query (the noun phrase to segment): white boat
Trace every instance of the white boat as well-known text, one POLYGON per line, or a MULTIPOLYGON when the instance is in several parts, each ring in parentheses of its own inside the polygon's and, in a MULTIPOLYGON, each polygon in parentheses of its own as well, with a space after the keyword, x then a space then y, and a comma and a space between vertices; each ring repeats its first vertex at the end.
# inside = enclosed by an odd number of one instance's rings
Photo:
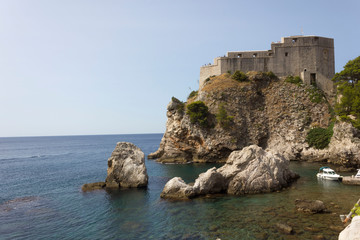
POLYGON ((317 173, 317 177, 321 179, 330 180, 340 180, 341 176, 337 174, 336 173, 334 170, 328 167, 322 167, 319 169, 319 173, 317 173))
POLYGON ((360 180, 360 169, 357 169, 358 171, 356 175, 355 174, 355 178, 359 178, 360 180))

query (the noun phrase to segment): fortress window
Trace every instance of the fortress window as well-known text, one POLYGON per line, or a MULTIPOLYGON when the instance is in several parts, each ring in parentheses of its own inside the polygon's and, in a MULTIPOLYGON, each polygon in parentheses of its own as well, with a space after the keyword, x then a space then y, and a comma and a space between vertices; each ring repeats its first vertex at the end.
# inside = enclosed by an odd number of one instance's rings
POLYGON ((242 54, 238 54, 237 56, 238 58, 242 57, 242 54))
POLYGON ((255 53, 251 56, 253 57, 257 57, 257 53, 255 53))
POLYGON ((296 43, 297 42, 297 38, 293 38, 295 39, 292 39, 292 43, 296 43))
POLYGON ((285 52, 285 56, 288 56, 288 52, 285 52))

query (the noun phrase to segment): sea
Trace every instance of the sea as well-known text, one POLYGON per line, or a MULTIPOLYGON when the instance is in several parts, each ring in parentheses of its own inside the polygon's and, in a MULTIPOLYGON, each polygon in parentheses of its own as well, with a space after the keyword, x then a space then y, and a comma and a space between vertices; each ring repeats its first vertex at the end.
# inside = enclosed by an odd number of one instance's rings
POLYGON ((344 185, 340 182, 326 181, 318 181, 315 174, 324 163, 291 162, 290 167, 302 177, 290 187, 278 192, 241 196, 215 195, 184 201, 173 201, 161 199, 160 194, 167 181, 174 177, 181 177, 188 183, 193 182, 199 174, 212 167, 220 167, 222 164, 162 164, 150 159, 145 160, 149 181, 148 189, 124 189, 112 191, 100 190, 89 192, 81 192, 81 186, 86 183, 104 181, 107 173, 107 161, 118 142, 131 142, 140 147, 146 155, 157 150, 163 134, 136 134, 130 135, 59 136, 53 137, 22 137, 0 138, 0 239, 122 239, 126 240, 151 239, 214 239, 337 239, 339 233, 344 227, 338 214, 347 214, 354 204, 360 197, 360 187, 344 185), (310 214, 297 211, 295 204, 296 199, 322 200, 329 211, 319 214, 310 214), (279 228, 279 224, 285 224, 293 228, 292 234, 285 233, 279 228))

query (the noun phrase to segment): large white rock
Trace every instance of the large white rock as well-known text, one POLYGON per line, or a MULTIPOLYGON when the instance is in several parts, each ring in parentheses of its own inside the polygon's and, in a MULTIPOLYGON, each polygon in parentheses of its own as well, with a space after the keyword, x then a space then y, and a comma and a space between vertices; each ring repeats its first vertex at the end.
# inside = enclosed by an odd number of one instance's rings
POLYGON ((360 240, 360 216, 355 216, 352 220, 350 225, 347 226, 339 235, 339 240, 360 240))
POLYGON ((161 196, 164 198, 190 198, 201 195, 220 193, 225 193, 237 195, 268 192, 275 191, 287 186, 299 176, 289 169, 289 162, 279 155, 271 152, 266 152, 260 146, 252 145, 239 151, 235 151, 231 153, 225 165, 218 169, 214 167, 199 175, 193 186, 187 184, 180 178, 173 178, 166 184, 161 196))
POLYGON ((254 193, 269 192, 277 190, 289 185, 292 181, 298 177, 298 176, 289 169, 289 161, 285 160, 281 155, 269 151, 265 151, 261 148, 255 145, 247 147, 240 151, 235 151, 231 153, 225 165, 219 169, 220 174, 221 172, 228 180, 227 193, 232 194, 239 195, 243 194, 254 193))
POLYGON ((146 187, 148 182, 148 177, 145 165, 145 156, 141 149, 131 143, 125 142, 118 142, 111 156, 108 160, 108 166, 106 182, 106 188, 116 188, 123 187, 127 188, 138 187, 146 187))
POLYGON ((194 195, 193 192, 193 188, 185 183, 182 178, 178 177, 175 177, 173 178, 167 182, 161 194, 161 197, 166 198, 173 198, 177 199, 190 198, 194 195))

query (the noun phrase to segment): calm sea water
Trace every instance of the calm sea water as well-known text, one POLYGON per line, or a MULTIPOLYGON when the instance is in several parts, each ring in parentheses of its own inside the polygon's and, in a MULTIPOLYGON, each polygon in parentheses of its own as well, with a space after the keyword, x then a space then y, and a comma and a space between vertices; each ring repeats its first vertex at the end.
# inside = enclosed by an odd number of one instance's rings
POLYGON ((158 149, 162 134, 146 134, 141 135, 72 136, 66 137, 44 137, 0 138, 0 239, 217 239, 311 239, 320 235, 328 239, 336 239, 343 226, 339 219, 339 214, 347 213, 360 196, 360 188, 356 186, 346 186, 337 182, 318 182, 315 175, 320 165, 315 163, 291 163, 291 168, 302 176, 291 188, 280 192, 247 196, 216 196, 185 201, 172 201, 164 200, 159 197, 166 182, 172 177, 180 176, 187 182, 193 182, 199 174, 211 167, 220 165, 210 164, 164 165, 151 160, 146 160, 149 182, 148 189, 134 189, 109 192, 102 190, 85 193, 81 192, 81 184, 102 181, 106 178, 107 162, 117 142, 122 141, 132 142, 143 150, 146 155, 158 149), (316 199, 324 201, 331 213, 324 214, 306 214, 297 212, 294 206, 294 201, 299 198, 316 199), (284 223, 293 227, 295 235, 287 235, 278 231, 276 223, 284 223))

